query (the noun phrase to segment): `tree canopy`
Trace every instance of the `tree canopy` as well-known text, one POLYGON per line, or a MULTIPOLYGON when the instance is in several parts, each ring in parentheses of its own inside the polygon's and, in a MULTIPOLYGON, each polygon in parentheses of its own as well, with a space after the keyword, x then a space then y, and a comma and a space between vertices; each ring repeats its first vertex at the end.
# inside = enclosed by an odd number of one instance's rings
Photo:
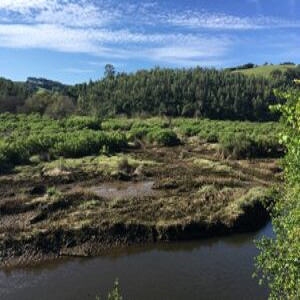
MULTIPOLYGON (((78 102, 81 111, 87 114, 94 113, 104 116, 124 115, 129 116, 150 116, 163 115, 175 117, 181 116, 190 117, 204 117, 216 119, 247 120, 255 120, 259 121, 276 119, 276 115, 270 113, 269 106, 278 103, 282 100, 274 95, 274 88, 284 88, 289 84, 284 74, 268 79, 262 77, 246 76, 242 74, 216 70, 199 68, 191 69, 164 69, 156 68, 149 71, 141 70, 133 74, 118 74, 111 80, 103 80, 75 86, 76 92, 82 101, 78 102)), ((292 77, 299 76, 293 73, 292 77)))
MULTIPOLYGON (((37 78, 30 78, 24 83, 18 83, 3 79, 0 80, 0 113, 7 112, 24 112, 28 113, 35 112, 63 117, 68 114, 76 113, 86 115, 103 116, 107 117, 124 115, 129 117, 134 116, 155 116, 159 115, 177 117, 181 116, 188 117, 197 117, 217 119, 261 121, 274 120, 278 118, 278 114, 272 114, 269 110, 269 105, 283 103, 283 99, 274 94, 274 89, 279 88, 284 90, 292 85, 293 79, 300 78, 300 67, 295 67, 284 72, 273 72, 268 78, 260 76, 248 76, 227 70, 204 69, 199 67, 188 69, 164 69, 156 68, 148 71, 141 70, 131 74, 123 73, 116 73, 114 66, 109 64, 105 68, 105 77, 97 81, 69 86, 53 81, 37 78)), ((245 66, 250 67, 251 63, 245 66)))
POLYGON ((276 109, 281 111, 283 115, 282 118, 285 125, 285 129, 281 136, 281 142, 287 147, 287 153, 284 160, 285 174, 285 187, 278 200, 272 209, 272 220, 274 233, 276 238, 264 238, 259 242, 260 254, 257 259, 258 272, 261 276, 261 281, 267 283, 270 289, 270 300, 295 300, 300 299, 300 92, 291 92, 283 95, 287 98, 287 103, 282 106, 277 106, 276 109))

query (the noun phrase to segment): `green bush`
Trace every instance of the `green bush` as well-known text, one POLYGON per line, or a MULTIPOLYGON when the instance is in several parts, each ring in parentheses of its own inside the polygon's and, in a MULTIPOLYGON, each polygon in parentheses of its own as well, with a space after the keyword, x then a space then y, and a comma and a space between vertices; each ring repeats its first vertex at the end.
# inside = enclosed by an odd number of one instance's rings
POLYGON ((266 137, 261 135, 255 136, 244 135, 243 133, 232 133, 224 135, 220 138, 220 149, 222 154, 226 157, 231 157, 236 159, 240 159, 256 157, 276 157, 282 154, 283 150, 279 145, 277 141, 270 137, 266 137))
POLYGON ((101 120, 97 118, 93 117, 76 116, 72 116, 72 117, 67 118, 64 123, 65 128, 68 129, 72 128, 77 130, 84 129, 100 130, 101 128, 101 120))
POLYGON ((71 133, 67 133, 64 139, 54 144, 51 150, 55 156, 72 157, 80 157, 89 155, 98 154, 104 147, 109 152, 115 152, 119 151, 127 145, 127 141, 125 135, 117 132, 110 133, 96 132, 87 130, 79 132, 71 133))
POLYGON ((100 122, 97 118, 73 116, 62 120, 57 120, 37 115, 17 115, 5 114, 0 116, 0 166, 2 170, 8 165, 12 166, 28 162, 31 156, 46 153, 50 154, 55 157, 61 156, 66 157, 79 157, 87 155, 97 154, 104 149, 108 152, 116 152, 127 146, 127 139, 125 134, 116 131, 108 132, 99 131, 100 126, 100 122))
POLYGON ((158 145, 167 146, 174 146, 180 144, 180 141, 176 134, 173 130, 169 129, 163 129, 157 128, 159 129, 154 129, 147 134, 147 139, 152 143, 157 143, 158 145))
POLYGON ((134 121, 133 119, 121 118, 114 118, 116 119, 111 119, 107 120, 102 123, 102 129, 105 130, 123 130, 127 131, 130 130, 134 121))
POLYGON ((149 131, 149 129, 147 128, 133 128, 129 131, 128 136, 128 137, 130 140, 139 139, 141 140, 145 138, 143 137, 146 137, 149 131))
POLYGON ((296 91, 283 95, 287 101, 285 105, 276 108, 282 113, 282 120, 285 126, 280 135, 281 142, 286 146, 287 150, 284 160, 285 182, 284 186, 280 185, 278 189, 280 193, 271 209, 271 213, 274 237, 261 239, 258 244, 260 251, 259 255, 256 259, 256 275, 260 275, 260 282, 266 284, 270 290, 269 300, 293 300, 300 299, 300 196, 300 142, 300 125, 300 94, 298 89, 296 91))
POLYGON ((3 164, 21 164, 28 161, 30 156, 30 154, 26 146, 26 142, 22 141, 15 141, 14 143, 2 142, 0 145, 0 155, 2 163, 3 164))
POLYGON ((236 159, 247 158, 252 157, 254 150, 254 145, 253 140, 249 137, 242 134, 231 134, 221 137, 220 142, 220 148, 222 153, 225 157, 229 157, 229 156, 236 159))
POLYGON ((213 143, 220 141, 222 150, 224 154, 238 157, 273 156, 280 154, 280 148, 275 136, 280 127, 276 122, 261 123, 221 121, 202 119, 196 119, 178 118, 170 120, 165 118, 133 119, 120 118, 116 119, 109 119, 101 123, 97 118, 85 116, 71 116, 64 119, 58 120, 36 114, 29 115, 8 113, 0 115, 0 165, 2 169, 7 165, 25 164, 32 155, 46 154, 55 157, 61 156, 68 157, 79 157, 92 154, 116 152, 127 146, 127 141, 142 140, 164 146, 173 146, 180 143, 177 134, 184 137, 197 136, 202 140, 213 143))
POLYGON ((217 143, 219 140, 219 138, 217 134, 212 132, 213 133, 208 134, 206 138, 206 142, 209 143, 217 143))

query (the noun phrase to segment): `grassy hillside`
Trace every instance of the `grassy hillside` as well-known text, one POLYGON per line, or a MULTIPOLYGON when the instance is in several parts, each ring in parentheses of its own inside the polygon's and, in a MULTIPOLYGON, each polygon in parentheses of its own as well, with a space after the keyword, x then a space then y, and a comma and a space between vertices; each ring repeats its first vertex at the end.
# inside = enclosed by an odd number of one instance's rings
POLYGON ((272 71, 276 70, 280 70, 283 73, 287 71, 289 69, 295 68, 297 65, 278 65, 274 64, 276 65, 265 65, 256 67, 249 69, 236 70, 231 73, 243 73, 241 74, 252 76, 252 75, 256 76, 260 76, 269 77, 272 71))

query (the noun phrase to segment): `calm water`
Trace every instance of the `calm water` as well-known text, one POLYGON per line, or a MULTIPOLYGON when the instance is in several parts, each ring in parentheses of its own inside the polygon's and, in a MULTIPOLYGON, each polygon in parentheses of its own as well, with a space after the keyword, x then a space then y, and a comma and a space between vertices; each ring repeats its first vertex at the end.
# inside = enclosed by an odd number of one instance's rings
POLYGON ((95 299, 95 295, 101 295, 101 299, 106 299, 106 294, 118 276, 124 300, 242 300, 262 300, 267 299, 267 291, 257 285, 256 280, 252 279, 253 265, 253 258, 257 252, 252 241, 263 234, 267 235, 271 234, 271 225, 269 224, 258 233, 211 239, 197 242, 178 243, 153 247, 135 247, 124 250, 119 253, 112 253, 108 256, 90 259, 78 259, 61 262, 57 262, 33 268, 19 269, 8 272, 0 271, 0 300, 82 300, 95 299))
POLYGON ((121 197, 130 198, 128 197, 150 196, 155 194, 155 191, 153 189, 154 181, 141 181, 143 182, 138 182, 134 183, 130 182, 119 182, 105 183, 99 186, 92 188, 92 191, 102 197, 110 199, 113 199, 121 197))

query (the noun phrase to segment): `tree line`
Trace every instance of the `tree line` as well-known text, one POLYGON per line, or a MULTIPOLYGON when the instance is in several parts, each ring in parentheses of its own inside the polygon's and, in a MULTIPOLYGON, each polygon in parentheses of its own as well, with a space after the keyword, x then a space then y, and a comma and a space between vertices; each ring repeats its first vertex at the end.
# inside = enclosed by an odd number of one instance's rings
POLYGON ((273 72, 269 78, 262 77, 248 76, 238 73, 234 73, 229 70, 204 69, 199 67, 188 69, 166 69, 156 68, 148 71, 141 70, 131 74, 123 73, 116 73, 111 64, 105 70, 105 77, 98 81, 68 86, 60 86, 59 90, 55 82, 55 89, 49 89, 41 88, 28 84, 15 83, 4 79, 0 79, 0 113, 7 112, 37 113, 49 115, 53 117, 64 117, 71 114, 89 115, 110 117, 123 115, 128 117, 137 116, 147 116, 194 117, 218 119, 239 120, 264 121, 277 119, 279 115, 273 114, 268 110, 270 105, 281 103, 284 101, 274 94, 274 89, 285 89, 292 85, 293 79, 300 78, 300 68, 296 67, 285 72, 273 72))
POLYGON ((300 69, 273 74, 270 78, 247 76, 237 73, 233 73, 227 70, 204 69, 200 68, 188 69, 164 69, 156 68, 149 71, 142 70, 132 74, 117 74, 111 73, 102 80, 75 86, 78 97, 77 107, 80 112, 86 114, 95 114, 103 116, 115 116, 119 115, 134 116, 152 116, 163 115, 175 117, 181 116, 188 117, 202 117, 216 119, 243 120, 253 120, 260 121, 276 119, 276 115, 270 113, 269 106, 283 101, 274 95, 274 89, 278 88, 283 89, 290 85, 294 78, 300 77, 300 69))

